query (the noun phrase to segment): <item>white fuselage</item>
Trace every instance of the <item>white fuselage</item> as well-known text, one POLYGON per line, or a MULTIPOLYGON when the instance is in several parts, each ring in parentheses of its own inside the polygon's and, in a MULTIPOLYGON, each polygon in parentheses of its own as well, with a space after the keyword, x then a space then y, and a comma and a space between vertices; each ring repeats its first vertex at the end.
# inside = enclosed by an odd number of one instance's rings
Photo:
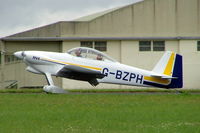
MULTIPOLYGON (((84 58, 78 57, 73 56, 67 53, 44 52, 41 51, 25 51, 25 57, 23 57, 24 62, 28 65, 27 70, 34 73, 41 74, 47 73, 54 76, 57 76, 57 74, 61 69, 67 65, 73 65, 83 67, 90 70, 100 71, 101 73, 105 75, 105 77, 101 79, 97 79, 98 82, 101 83, 121 84, 125 85, 142 86, 148 86, 143 84, 144 76, 150 76, 151 72, 141 69, 122 64, 118 62, 112 62, 108 60, 101 61, 84 58)), ((19 57, 20 57, 20 53, 19 55, 15 55, 19 57)))
POLYGON ((23 51, 15 52, 14 55, 19 58, 23 60, 27 65, 27 70, 34 73, 39 74, 44 74, 49 84, 43 87, 44 91, 54 93, 59 93, 63 90, 54 85, 53 81, 51 76, 55 76, 84 81, 88 81, 92 86, 96 86, 100 83, 105 83, 125 85, 138 86, 150 87, 171 88, 182 88, 183 86, 182 56, 171 51, 166 51, 159 61, 155 66, 152 71, 149 71, 137 68, 122 64, 116 61, 110 57, 103 53, 97 50, 90 48, 82 47, 78 47, 70 50, 66 53, 47 52, 41 51, 23 51))

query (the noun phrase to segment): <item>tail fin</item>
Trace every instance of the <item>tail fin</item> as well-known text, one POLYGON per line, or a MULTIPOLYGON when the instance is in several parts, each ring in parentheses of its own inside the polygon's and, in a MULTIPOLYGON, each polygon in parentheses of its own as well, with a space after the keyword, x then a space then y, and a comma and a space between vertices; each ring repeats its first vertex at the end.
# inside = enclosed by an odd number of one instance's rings
POLYGON ((169 88, 182 88, 183 86, 183 74, 182 60, 182 56, 173 52, 169 51, 167 51, 156 65, 152 71, 155 75, 156 77, 156 73, 158 75, 162 75, 161 78, 166 79, 171 79, 171 83, 162 87, 169 88))

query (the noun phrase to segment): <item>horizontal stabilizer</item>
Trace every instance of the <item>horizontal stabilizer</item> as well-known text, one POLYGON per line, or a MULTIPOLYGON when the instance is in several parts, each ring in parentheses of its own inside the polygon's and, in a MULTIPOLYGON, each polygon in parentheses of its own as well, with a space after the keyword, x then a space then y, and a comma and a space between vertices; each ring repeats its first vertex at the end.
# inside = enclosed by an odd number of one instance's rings
POLYGON ((162 74, 155 74, 155 73, 150 75, 153 77, 165 79, 176 79, 178 77, 174 77, 162 74))
POLYGON ((159 78, 164 79, 176 79, 178 77, 174 77, 165 75, 151 75, 151 77, 159 78))

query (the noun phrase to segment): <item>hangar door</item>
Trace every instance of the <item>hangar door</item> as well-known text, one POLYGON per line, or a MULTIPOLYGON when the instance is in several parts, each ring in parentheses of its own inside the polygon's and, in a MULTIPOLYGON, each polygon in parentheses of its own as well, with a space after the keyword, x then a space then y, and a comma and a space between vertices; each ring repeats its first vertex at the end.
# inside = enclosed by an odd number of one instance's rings
MULTIPOLYGON (((5 66, 3 71, 4 75, 5 87, 7 87, 14 82, 16 82, 16 84, 17 88, 26 87, 38 87, 43 86, 47 84, 45 77, 43 75, 39 75, 28 72, 24 69, 26 69, 26 65, 20 60, 19 60, 13 56, 13 53, 17 51, 37 50, 38 51, 45 51, 60 52, 61 50, 61 42, 57 41, 40 41, 42 42, 36 41, 21 42, 19 41, 15 42, 11 42, 7 41, 9 42, 5 42, 5 66)), ((56 77, 53 78, 56 85, 61 86, 61 79, 59 78, 55 78, 56 77)))

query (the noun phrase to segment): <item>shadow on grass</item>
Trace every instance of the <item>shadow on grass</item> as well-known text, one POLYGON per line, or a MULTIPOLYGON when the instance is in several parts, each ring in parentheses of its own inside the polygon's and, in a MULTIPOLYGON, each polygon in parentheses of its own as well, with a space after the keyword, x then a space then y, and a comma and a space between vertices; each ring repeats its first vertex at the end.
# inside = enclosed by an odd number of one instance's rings
MULTIPOLYGON (((73 89, 69 90, 67 89, 69 93, 170 93, 186 95, 190 95, 191 93, 195 93, 200 94, 200 89, 161 89, 151 88, 149 89, 73 89)), ((0 89, 0 93, 45 93, 42 88, 33 89, 28 88, 22 89, 0 89)))

